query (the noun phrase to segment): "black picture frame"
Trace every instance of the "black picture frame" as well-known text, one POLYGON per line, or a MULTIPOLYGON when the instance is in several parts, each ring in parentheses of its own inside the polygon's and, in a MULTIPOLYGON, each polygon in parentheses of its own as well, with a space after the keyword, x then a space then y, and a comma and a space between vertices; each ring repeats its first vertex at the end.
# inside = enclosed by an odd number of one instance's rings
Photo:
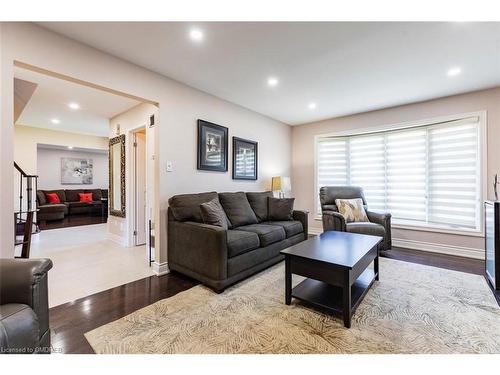
POLYGON ((228 172, 228 128, 223 126, 212 123, 204 120, 198 119, 197 123, 198 127, 197 167, 198 170, 221 172, 228 172))
POLYGON ((235 180, 258 180, 258 142, 253 141, 236 137, 233 137, 232 164, 232 178, 235 180), (239 163, 237 159, 240 154, 242 149, 248 150, 249 149, 253 149, 254 160, 250 159, 253 165, 250 173, 238 169, 239 163))

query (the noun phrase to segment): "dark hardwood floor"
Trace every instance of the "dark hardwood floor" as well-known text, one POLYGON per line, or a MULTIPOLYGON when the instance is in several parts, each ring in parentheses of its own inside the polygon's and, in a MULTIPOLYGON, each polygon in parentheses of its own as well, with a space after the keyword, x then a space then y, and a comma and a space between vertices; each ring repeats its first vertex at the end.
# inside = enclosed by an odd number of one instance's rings
MULTIPOLYGON (((159 277, 154 276, 139 280, 68 303, 50 309, 50 325, 52 332, 52 345, 55 351, 66 353, 94 353, 84 336, 84 333, 120 318, 157 301, 174 295, 195 286, 198 282, 182 275, 173 272, 159 277)), ((394 248, 390 251, 380 254, 388 258, 427 265, 476 274, 483 275, 484 265, 483 261, 459 257, 398 248, 394 248)), ((495 292, 495 296, 500 305, 500 292, 495 292)))
POLYGON ((43 222, 38 223, 41 230, 47 230, 78 226, 106 223, 107 221, 107 216, 102 216, 98 214, 91 215, 87 214, 76 214, 69 216, 67 216, 63 219, 43 222))
POLYGON ((85 338, 84 333, 125 316, 139 309, 188 289, 198 284, 198 282, 179 274, 173 272, 159 277, 153 276, 136 281, 67 303, 50 309, 50 322, 52 346, 57 352, 68 353, 93 353, 92 349, 85 338))

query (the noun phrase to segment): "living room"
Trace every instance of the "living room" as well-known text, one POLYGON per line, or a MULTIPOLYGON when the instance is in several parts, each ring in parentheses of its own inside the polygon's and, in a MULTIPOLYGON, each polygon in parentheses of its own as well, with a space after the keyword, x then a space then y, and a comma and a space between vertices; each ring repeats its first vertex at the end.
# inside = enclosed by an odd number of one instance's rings
MULTIPOLYGON (((500 22, 443 22, 24 22, 2 23, 2 181, 12 174, 12 164, 28 157, 17 144, 17 132, 27 123, 13 125, 13 81, 19 68, 135 100, 135 105, 109 115, 102 147, 36 140, 35 162, 41 190, 69 189, 41 177, 57 171, 50 154, 61 151, 93 162, 96 174, 99 156, 114 175, 88 190, 109 188, 109 206, 87 228, 106 216, 107 240, 126 248, 135 248, 139 191, 145 191, 144 216, 151 274, 53 304, 51 281, 64 282, 55 272, 63 260, 50 256, 9 259, 12 264, 37 261, 48 286, 47 324, 40 328, 39 345, 55 353, 146 354, 444 354, 499 353, 500 293, 496 290, 495 251, 498 228, 495 223, 497 179, 500 169, 497 142, 500 137, 500 22), (144 133, 145 173, 138 177, 133 148, 144 133), (60 52, 70 50, 71 63, 60 52)), ((2 182, 1 214, 2 258, 14 258, 12 210, 18 187, 2 182)), ((64 216, 57 229, 45 229, 45 233, 77 229, 64 216)), ((125 264, 118 264, 115 273, 127 273, 125 264)), ((96 256, 110 245, 101 245, 96 256)))

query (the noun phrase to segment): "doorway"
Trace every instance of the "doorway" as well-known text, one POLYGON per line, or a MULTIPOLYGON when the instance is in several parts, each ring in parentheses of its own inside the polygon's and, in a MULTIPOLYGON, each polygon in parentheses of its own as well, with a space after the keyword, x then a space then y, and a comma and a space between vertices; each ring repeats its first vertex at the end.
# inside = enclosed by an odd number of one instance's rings
MULTIPOLYGON (((14 70, 14 78, 31 84, 34 89, 18 109, 14 131, 14 160, 31 174, 39 177, 39 184, 32 187, 36 208, 35 223, 45 220, 40 230, 31 236, 31 258, 51 258, 54 264, 49 281, 49 307, 55 306, 155 274, 145 255, 149 241, 148 223, 158 216, 155 207, 147 203, 155 201, 154 196, 146 196, 147 187, 154 185, 154 143, 154 127, 148 123, 150 116, 157 113, 157 103, 17 62, 14 70), (126 216, 108 215, 109 160, 108 156, 110 140, 118 135, 125 136, 126 173, 122 173, 126 185, 122 195, 126 198, 126 216), (59 203, 47 201, 49 195, 58 197, 59 203), (138 232, 132 241, 132 227, 138 232), (138 125, 143 126, 134 130, 135 135, 129 131, 138 125), (42 208, 46 211, 46 217, 41 216, 42 208), (133 149, 131 140, 138 145, 133 149)), ((156 194, 156 190, 151 188, 150 194, 156 194)))
POLYGON ((134 175, 134 214, 134 245, 137 246, 146 244, 147 240, 147 174, 147 152, 146 133, 145 128, 143 128, 133 133, 134 161, 133 167, 134 175))

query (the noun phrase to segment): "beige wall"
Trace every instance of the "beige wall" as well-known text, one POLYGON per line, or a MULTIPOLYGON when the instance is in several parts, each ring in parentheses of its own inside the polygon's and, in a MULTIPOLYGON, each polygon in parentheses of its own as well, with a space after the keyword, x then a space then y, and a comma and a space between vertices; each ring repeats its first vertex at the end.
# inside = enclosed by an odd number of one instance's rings
MULTIPOLYGON (((158 262, 165 262, 167 258, 165 218, 168 198, 174 194, 210 190, 226 191, 247 190, 258 190, 269 188, 271 175, 289 175, 291 171, 291 130, 289 126, 157 74, 31 24, 20 23, 3 23, 2 28, 2 84, 1 99, 6 111, 2 116, 2 158, 2 166, 12 166, 12 144, 13 61, 16 60, 151 100, 159 102, 159 122, 157 126, 156 152, 159 177, 157 187, 159 194, 162 220, 156 224, 161 236, 158 262), (230 169, 227 173, 211 173, 196 171, 196 121, 200 118, 229 127, 229 137, 236 136, 259 141, 259 180, 255 182, 232 181, 230 169), (166 161, 173 162, 173 172, 166 172, 166 161), (4 80, 11 82, 5 85, 4 80)), ((7 233, 13 233, 12 200, 2 201, 2 210, 0 214, 7 233)), ((11 168, 6 168, 1 177, 2 192, 5 187, 9 197, 13 195, 11 183, 4 182, 12 176, 11 168)), ((12 253, 12 239, 2 236, 0 246, 7 255, 12 253)))
MULTIPOLYGON (((405 122, 422 120, 442 116, 487 110, 487 137, 488 148, 487 167, 488 197, 492 196, 492 180, 495 173, 500 173, 500 88, 492 89, 391 108, 327 120, 294 127, 292 133, 293 164, 292 179, 293 192, 296 198, 296 206, 305 208, 314 213, 314 136, 320 134, 361 129, 405 122)), ((393 233, 393 238, 406 240, 427 242, 433 244, 456 246, 474 249, 484 249, 484 238, 478 237, 411 230, 395 229, 393 233)), ((321 230, 321 221, 311 220, 311 228, 321 230)))
POLYGON ((46 190, 61 189, 108 189, 109 163, 108 154, 101 151, 97 152, 93 150, 87 149, 87 151, 42 148, 37 147, 37 162, 38 188, 46 190), (92 184, 72 184, 70 185, 61 183, 61 158, 91 159, 93 167, 92 172, 92 184))
POLYGON ((108 138, 102 137, 71 133, 21 125, 16 125, 14 128, 14 159, 23 170, 29 174, 38 174, 37 165, 37 144, 45 144, 61 146, 68 146, 104 150, 108 150, 108 138))

